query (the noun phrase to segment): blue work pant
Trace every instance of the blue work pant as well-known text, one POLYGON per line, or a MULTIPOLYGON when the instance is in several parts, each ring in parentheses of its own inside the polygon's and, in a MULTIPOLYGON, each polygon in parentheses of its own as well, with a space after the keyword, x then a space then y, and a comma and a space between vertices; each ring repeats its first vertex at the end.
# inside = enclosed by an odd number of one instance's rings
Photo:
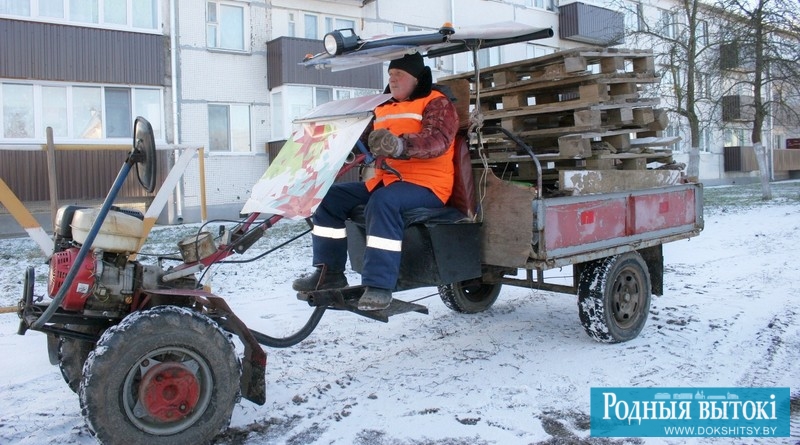
POLYGON ((314 228, 312 235, 314 265, 325 264, 329 271, 336 272, 344 271, 347 255, 347 243, 345 235, 345 221, 353 209, 360 205, 365 205, 365 215, 367 242, 362 272, 362 285, 393 290, 396 285, 399 272, 404 225, 402 213, 407 210, 420 207, 440 208, 444 205, 434 193, 425 187, 402 181, 398 181, 386 186, 379 186, 370 193, 363 182, 335 183, 326 195, 312 217, 314 228))

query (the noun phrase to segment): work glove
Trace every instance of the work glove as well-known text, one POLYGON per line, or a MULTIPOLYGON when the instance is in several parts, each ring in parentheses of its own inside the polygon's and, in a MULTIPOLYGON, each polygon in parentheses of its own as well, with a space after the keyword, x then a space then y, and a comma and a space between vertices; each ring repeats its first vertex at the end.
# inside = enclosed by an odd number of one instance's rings
POLYGON ((379 129, 371 132, 368 138, 368 143, 371 153, 376 156, 383 156, 397 158, 403 154, 404 148, 404 144, 403 139, 396 136, 386 129, 379 129))

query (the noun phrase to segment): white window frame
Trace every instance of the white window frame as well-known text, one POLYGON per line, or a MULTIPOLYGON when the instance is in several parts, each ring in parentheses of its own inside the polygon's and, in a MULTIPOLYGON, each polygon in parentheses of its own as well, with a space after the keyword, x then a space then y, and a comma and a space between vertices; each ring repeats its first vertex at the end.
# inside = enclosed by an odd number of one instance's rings
POLYGON ((297 26, 295 18, 295 13, 293 12, 289 12, 287 22, 288 22, 287 27, 287 35, 290 37, 296 37, 297 30, 297 26))
MULTIPOLYGON (((679 122, 671 122, 667 127, 664 132, 666 137, 675 137, 673 136, 681 137, 681 128, 679 122)), ((680 140, 668 146, 668 148, 673 151, 678 152, 682 150, 681 142, 680 140)))
POLYGON ((699 151, 707 153, 711 151, 711 142, 712 132, 710 128, 701 128, 699 138, 699 151))
POLYGON ((356 32, 357 21, 353 19, 343 17, 331 16, 324 16, 323 20, 324 24, 323 35, 328 33, 334 30, 341 29, 352 29, 356 32))
POLYGON ((252 133, 252 109, 249 104, 233 103, 209 103, 207 109, 207 116, 209 128, 208 135, 208 150, 210 154, 235 154, 252 153, 253 140, 252 133), (226 108, 227 126, 226 149, 218 149, 213 146, 211 140, 211 108, 226 108), (247 127, 244 131, 239 131, 240 135, 236 136, 237 129, 235 125, 230 124, 235 121, 241 123, 246 121, 247 127), (234 114, 246 111, 247 119, 235 119, 234 114), (246 143, 241 141, 246 138, 246 143), (232 110, 236 111, 233 114, 232 110))
POLYGON ((526 58, 533 58, 540 57, 554 53, 556 49, 551 47, 531 42, 527 42, 526 49, 526 58))
POLYGON ((707 21, 702 19, 698 20, 698 24, 697 28, 695 32, 699 34, 698 39, 699 44, 703 47, 705 47, 709 45, 710 38, 709 33, 709 25, 707 21))
POLYGON ((414 32, 423 31, 423 28, 420 27, 410 26, 403 24, 398 23, 394 23, 393 26, 393 33, 397 33, 414 32))
POLYGON ((317 40, 321 38, 319 31, 320 29, 320 19, 319 15, 305 12, 301 15, 303 15, 303 37, 309 39, 313 39, 317 40), (309 19, 313 19, 313 26, 309 26, 309 19))
POLYGON ((746 133, 747 129, 743 128, 725 128, 723 131, 723 146, 728 147, 735 146, 744 147, 751 142, 747 139, 747 135, 746 133))
POLYGON ((207 0, 205 9, 206 29, 206 47, 211 50, 218 51, 241 52, 250 52, 250 10, 247 5, 235 2, 212 0, 207 0), (236 8, 240 9, 242 13, 241 36, 241 47, 236 47, 222 46, 222 39, 224 31, 222 28, 224 24, 220 22, 221 12, 221 7, 230 8, 236 8), (209 13, 211 5, 214 5, 215 17, 211 17, 209 13))
POLYGON ((637 21, 636 26, 636 30, 640 32, 645 31, 647 27, 644 12, 644 5, 640 2, 636 2, 636 17, 637 21))
POLYGON ((152 33, 161 34, 160 25, 162 21, 161 12, 161 2, 165 0, 153 0, 152 6, 154 15, 152 27, 139 27, 134 24, 135 14, 133 13, 134 7, 134 3, 140 0, 121 0, 126 2, 125 11, 126 23, 116 23, 106 22, 105 17, 105 0, 96 0, 97 16, 97 21, 74 20, 71 16, 71 4, 81 0, 60 0, 62 3, 62 16, 58 17, 42 15, 40 4, 41 0, 29 0, 28 14, 0 13, 0 17, 22 18, 32 21, 63 24, 77 24, 81 26, 107 29, 128 30, 145 33, 152 33))
MULTIPOLYGON (((106 88, 115 89, 130 89, 130 103, 132 119, 140 115, 148 119, 153 127, 155 139, 161 143, 165 140, 164 131, 164 89, 150 86, 101 84, 75 84, 56 82, 28 82, 11 79, 0 79, 1 84, 33 85, 34 136, 29 138, 6 138, 4 124, 0 131, 0 144, 41 143, 46 142, 46 128, 44 124, 44 106, 43 102, 46 98, 42 92, 43 88, 50 87, 65 88, 66 96, 66 110, 65 123, 67 130, 66 136, 55 136, 60 143, 86 143, 129 142, 131 137, 107 137, 106 102, 106 88), (74 127, 73 106, 73 88, 96 88, 100 90, 100 117, 102 125, 100 138, 82 138, 76 135, 74 127), (158 112, 158 116, 154 118, 147 110, 138 110, 137 95, 145 91, 158 91, 158 104, 151 104, 148 108, 158 112)), ((5 119, 3 107, 3 89, 0 85, 0 123, 4 123, 5 119)), ((132 132, 133 124, 133 119, 130 123, 132 132)))
POLYGON ((677 39, 679 32, 679 24, 677 15, 673 10, 663 9, 659 8, 660 15, 661 27, 660 33, 663 37, 671 39, 677 39))
MULTIPOLYGON (((302 38, 321 40, 325 34, 337 29, 352 29, 356 32, 359 32, 356 28, 358 22, 355 18, 331 15, 326 15, 308 11, 297 11, 297 15, 302 16, 302 38), (314 20, 313 26, 307 21, 314 20)), ((294 13, 290 12, 290 17, 294 13)), ((290 25, 295 22, 290 21, 290 25)))
MULTIPOLYGON (((481 69, 500 64, 502 63, 502 53, 501 49, 498 45, 497 47, 485 48, 478 50, 478 62, 480 65, 481 69)), ((470 53, 469 59, 469 67, 472 71, 475 67, 473 58, 470 53)))

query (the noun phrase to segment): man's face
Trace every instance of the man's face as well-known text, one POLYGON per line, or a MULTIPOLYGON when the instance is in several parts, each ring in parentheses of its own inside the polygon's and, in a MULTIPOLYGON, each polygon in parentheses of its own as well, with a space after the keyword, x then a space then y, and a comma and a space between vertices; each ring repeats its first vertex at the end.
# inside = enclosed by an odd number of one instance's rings
POLYGON ((389 79, 389 85, 390 91, 395 100, 402 101, 408 99, 416 87, 418 82, 418 81, 414 76, 403 70, 399 69, 388 69, 389 79))

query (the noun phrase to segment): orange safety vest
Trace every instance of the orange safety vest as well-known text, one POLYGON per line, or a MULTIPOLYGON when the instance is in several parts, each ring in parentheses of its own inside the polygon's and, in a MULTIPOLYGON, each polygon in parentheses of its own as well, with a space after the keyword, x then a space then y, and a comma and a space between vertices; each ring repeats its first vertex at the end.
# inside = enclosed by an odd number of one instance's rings
MULTIPOLYGON (((402 180, 428 188, 445 204, 452 193, 454 177, 453 157, 454 153, 454 142, 451 142, 446 152, 440 156, 434 158, 424 159, 413 158, 409 159, 396 159, 386 158, 386 163, 402 175, 402 180)), ((387 129, 397 136, 420 132, 422 128, 423 111, 431 100, 445 95, 435 90, 425 98, 408 101, 386 103, 376 108, 375 115, 374 129, 387 129)), ((382 181, 387 185, 399 180, 395 174, 389 171, 377 168, 375 176, 366 181, 367 190, 371 191, 382 181)))

